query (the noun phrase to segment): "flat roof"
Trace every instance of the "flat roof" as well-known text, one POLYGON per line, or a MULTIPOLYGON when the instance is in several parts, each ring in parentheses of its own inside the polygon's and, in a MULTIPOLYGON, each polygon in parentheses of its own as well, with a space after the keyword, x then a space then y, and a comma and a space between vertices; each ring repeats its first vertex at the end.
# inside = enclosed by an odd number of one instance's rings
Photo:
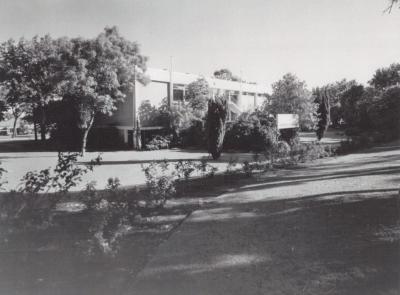
MULTIPOLYGON (((204 78, 209 84, 211 88, 235 91, 248 92, 250 93, 265 94, 267 93, 267 87, 257 84, 219 79, 211 77, 203 77, 203 76, 190 73, 174 72, 173 70, 172 75, 172 82, 175 84, 181 84, 186 85, 191 83, 195 81, 200 78, 204 78)), ((149 77, 151 81, 157 82, 170 83, 170 71, 166 69, 148 68, 145 74, 149 77)))

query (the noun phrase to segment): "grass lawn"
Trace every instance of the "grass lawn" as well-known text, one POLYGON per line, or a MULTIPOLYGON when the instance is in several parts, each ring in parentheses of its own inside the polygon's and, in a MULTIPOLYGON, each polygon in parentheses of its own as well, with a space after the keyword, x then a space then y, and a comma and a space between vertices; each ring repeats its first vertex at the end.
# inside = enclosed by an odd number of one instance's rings
MULTIPOLYGON (((62 197, 47 195, 30 198, 25 209, 19 210, 24 202, 21 196, 2 194, 0 204, 2 221, 0 227, 1 236, 0 245, 0 294, 120 294, 140 271, 157 248, 194 209, 212 207, 214 197, 235 187, 255 181, 234 176, 217 176, 208 180, 193 180, 190 186, 185 185, 180 188, 180 198, 169 201, 165 209, 136 208, 128 227, 118 226, 125 211, 115 211, 117 215, 108 215, 110 207, 101 212, 101 195, 111 202, 122 203, 127 200, 139 200, 141 193, 136 191, 124 191, 124 193, 104 192, 96 197, 98 207, 92 205, 89 209, 64 210, 57 205, 67 202, 79 202, 88 197, 81 193, 62 197), (118 233, 120 237, 112 247, 112 251, 107 251, 98 235, 101 231, 106 239, 118 233), (101 227, 102 222, 108 219, 106 226, 101 227), (18 218, 12 218, 18 213, 18 218)), ((400 289, 400 205, 398 193, 357 194, 324 198, 283 200, 263 203, 259 208, 268 213, 268 226, 267 241, 259 240, 267 247, 273 261, 272 270, 263 273, 269 275, 265 282, 275 282, 275 286, 285 294, 293 292, 308 294, 397 294, 400 289)))
POLYGON ((173 200, 163 208, 148 208, 139 202, 145 198, 143 190, 139 189, 112 191, 102 191, 91 195, 83 193, 24 195, 17 193, 0 193, 0 294, 34 294, 47 295, 63 294, 67 295, 92 294, 119 294, 143 267, 156 249, 191 212, 200 206, 199 196, 212 197, 225 191, 228 187, 216 185, 221 182, 221 177, 207 180, 193 180, 189 188, 186 183, 178 187, 178 194, 181 198, 173 200), (100 200, 109 200, 105 206, 100 200), (131 204, 126 210, 122 205, 131 204), (203 181, 207 181, 211 188, 207 187, 203 181), (117 208, 112 206, 117 203, 117 208))
POLYGON ((267 223, 267 228, 265 245, 271 255, 265 275, 265 283, 271 290, 271 294, 388 294, 400 294, 400 198, 398 193, 370 193, 368 194, 354 194, 336 195, 323 198, 302 199, 264 204, 270 211, 270 217, 262 221, 267 223))
MULTIPOLYGON (((224 153, 218 161, 213 161, 207 152, 203 150, 192 150, 170 149, 171 150, 147 151, 135 151, 131 150, 119 151, 102 151, 102 165, 95 168, 93 172, 88 174, 83 177, 82 185, 75 188, 77 190, 82 189, 86 183, 95 180, 100 190, 105 187, 108 178, 113 177, 118 177, 123 186, 132 186, 145 183, 145 179, 141 167, 142 164, 147 164, 153 161, 168 159, 169 161, 186 160, 196 160, 207 159, 221 171, 225 170, 230 160, 237 160, 238 162, 249 161, 253 161, 253 153, 228 152, 224 153)), ((7 190, 15 189, 19 186, 21 178, 29 171, 44 169, 55 166, 57 159, 56 147, 51 146, 48 142, 35 142, 32 138, 20 136, 14 139, 4 136, 0 136, 0 156, 1 166, 7 170, 6 178, 7 182, 2 186, 7 190)), ((329 131, 327 137, 323 139, 322 143, 333 144, 338 144, 343 137, 336 131, 329 131)), ((300 137, 303 142, 315 141, 315 133, 311 132, 303 132, 300 137)), ((92 151, 87 153, 85 157, 79 160, 85 162, 97 157, 100 153, 92 151)))

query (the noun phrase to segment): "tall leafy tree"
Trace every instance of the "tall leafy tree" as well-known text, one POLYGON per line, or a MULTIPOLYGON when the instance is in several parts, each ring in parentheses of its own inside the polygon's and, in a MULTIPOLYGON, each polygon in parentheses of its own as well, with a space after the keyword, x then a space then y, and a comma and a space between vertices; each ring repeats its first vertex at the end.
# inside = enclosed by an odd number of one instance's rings
POLYGON ((29 102, 30 92, 28 85, 27 65, 29 64, 31 56, 29 54, 30 49, 29 42, 22 38, 18 43, 11 39, 1 44, 0 49, 0 82, 2 87, 3 97, 6 106, 11 112, 14 119, 12 136, 16 137, 16 128, 18 119, 25 113, 29 112, 31 110, 31 106, 29 102))
POLYGON ((386 88, 391 86, 400 85, 400 63, 394 63, 390 65, 390 66, 378 69, 375 73, 373 77, 369 82, 369 84, 379 90, 382 90, 386 88))
POLYGON ((227 100, 223 97, 219 96, 214 99, 209 99, 208 104, 207 120, 206 122, 207 126, 208 144, 208 151, 212 156, 214 160, 218 159, 222 152, 223 144, 226 128, 226 122, 228 111, 227 100))
POLYGON ((307 90, 305 82, 298 79, 294 74, 288 73, 283 76, 282 79, 272 84, 272 93, 269 101, 264 106, 265 111, 273 114, 286 113, 297 114, 299 115, 300 127, 303 129, 311 129, 314 127, 315 115, 315 105, 312 99, 311 91, 307 90))
POLYGON ((372 102, 368 110, 368 114, 369 120, 374 130, 379 132, 380 134, 384 134, 389 139, 400 138, 400 86, 393 86, 387 88, 381 93, 379 93, 379 97, 372 102))
POLYGON ((111 28, 106 28, 97 38, 88 40, 88 39, 77 38, 65 43, 62 52, 65 76, 61 87, 64 99, 70 101, 75 107, 77 114, 77 125, 80 130, 81 152, 84 153, 86 149, 87 137, 97 114, 111 115, 116 108, 117 103, 124 100, 127 92, 133 90, 135 79, 145 84, 146 80, 144 73, 146 68, 147 58, 141 55, 138 44, 127 40, 120 35, 116 27, 111 28))
POLYGON ((345 92, 353 86, 357 84, 355 80, 348 80, 345 79, 323 86, 329 93, 330 116, 330 121, 335 128, 339 127, 343 121, 343 109, 341 106, 341 98, 345 92))
POLYGON ((7 105, 6 96, 6 92, 4 89, 4 87, 0 87, 0 121, 2 121, 6 119, 9 107, 7 105))
POLYGON ((54 40, 48 35, 41 37, 35 36, 32 40, 29 54, 31 58, 28 64, 27 71, 27 85, 30 91, 28 99, 30 103, 31 107, 35 109, 33 118, 35 123, 39 120, 41 140, 43 141, 46 139, 47 127, 48 123, 47 118, 46 108, 50 102, 61 99, 59 92, 59 84, 62 79, 62 66, 60 56, 60 45, 63 41, 63 39, 54 40))
POLYGON ((317 117, 318 119, 316 132, 318 140, 322 139, 329 126, 330 122, 330 103, 332 95, 331 96, 330 90, 328 86, 324 86, 326 87, 318 88, 314 89, 313 94, 315 98, 315 102, 318 106, 317 113, 317 117))
POLYGON ((2 44, 0 51, 1 58, 0 65, 3 84, 7 90, 7 103, 15 117, 20 117, 23 113, 35 111, 35 115, 39 114, 40 119, 41 135, 43 141, 45 139, 46 131, 46 119, 45 108, 48 103, 57 97, 58 84, 62 73, 60 67, 60 62, 57 44, 49 35, 40 38, 36 36, 29 41, 22 39, 16 44, 12 39, 2 44))
POLYGON ((370 116, 370 110, 374 107, 375 103, 381 99, 381 93, 375 89, 371 87, 366 87, 360 84, 353 86, 344 93, 341 98, 341 107, 343 110, 343 116, 346 128, 349 134, 355 133, 359 133, 361 131, 368 131, 372 130, 373 126, 370 116))

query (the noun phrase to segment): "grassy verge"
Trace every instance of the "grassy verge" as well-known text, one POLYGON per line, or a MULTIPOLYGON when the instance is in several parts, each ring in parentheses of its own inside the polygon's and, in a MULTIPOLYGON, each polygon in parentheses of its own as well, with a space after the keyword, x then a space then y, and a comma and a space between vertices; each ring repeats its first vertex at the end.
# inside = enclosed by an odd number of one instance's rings
POLYGON ((213 178, 199 178, 177 184, 176 198, 167 202, 164 207, 149 207, 146 202, 147 194, 145 186, 129 189, 44 194, 24 194, 13 192, 0 194, 0 230, 1 234, 0 245, 0 294, 108 294, 121 292, 143 267, 156 249, 193 210, 205 205, 202 200, 214 197, 225 191, 242 177, 236 175, 217 175, 213 178))

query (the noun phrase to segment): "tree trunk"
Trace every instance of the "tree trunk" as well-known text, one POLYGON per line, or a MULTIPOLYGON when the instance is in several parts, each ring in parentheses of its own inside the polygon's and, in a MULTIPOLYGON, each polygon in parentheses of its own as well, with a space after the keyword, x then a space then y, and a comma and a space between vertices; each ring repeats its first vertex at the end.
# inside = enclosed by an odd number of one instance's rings
POLYGON ((40 106, 41 111, 40 126, 41 141, 45 141, 46 139, 46 118, 44 106, 42 106, 44 105, 40 106))
POLYGON ((34 136, 36 142, 38 140, 37 127, 36 119, 35 118, 33 123, 34 127, 34 136))
POLYGON ((83 131, 82 140, 81 149, 81 153, 82 157, 84 155, 86 151, 87 139, 88 134, 93 124, 94 120, 94 115, 93 115, 90 120, 88 126, 83 131))
POLYGON ((17 124, 18 116, 14 116, 13 128, 12 137, 13 138, 15 138, 17 134, 17 126, 16 128, 17 124))
POLYGON ((274 160, 274 156, 272 151, 271 150, 269 157, 269 169, 273 169, 274 160))

